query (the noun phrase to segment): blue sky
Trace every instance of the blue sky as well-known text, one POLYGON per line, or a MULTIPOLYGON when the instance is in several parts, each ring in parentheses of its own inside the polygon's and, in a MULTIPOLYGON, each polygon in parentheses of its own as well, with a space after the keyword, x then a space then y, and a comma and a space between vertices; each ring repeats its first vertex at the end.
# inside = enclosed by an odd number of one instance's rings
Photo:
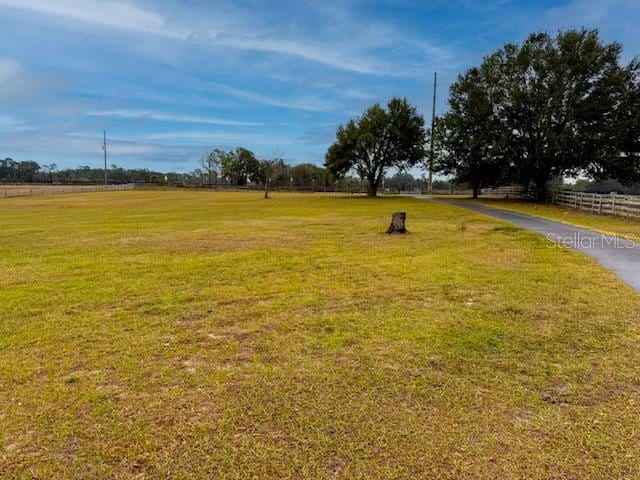
POLYGON ((83 165, 101 166, 101 130, 106 127, 110 144, 110 164, 178 171, 193 170, 204 152, 214 147, 231 148, 241 145, 252 149, 261 157, 281 156, 293 163, 321 163, 337 126, 375 102, 386 102, 391 96, 405 96, 429 117, 433 70, 439 71, 441 89, 437 109, 446 110, 446 87, 460 73, 506 42, 519 42, 532 31, 584 26, 600 29, 603 39, 623 42, 625 61, 640 53, 640 0, 511 1, 507 0, 353 0, 237 1, 197 0, 0 0, 0 157, 10 156, 19 160, 31 159, 64 167, 83 165))

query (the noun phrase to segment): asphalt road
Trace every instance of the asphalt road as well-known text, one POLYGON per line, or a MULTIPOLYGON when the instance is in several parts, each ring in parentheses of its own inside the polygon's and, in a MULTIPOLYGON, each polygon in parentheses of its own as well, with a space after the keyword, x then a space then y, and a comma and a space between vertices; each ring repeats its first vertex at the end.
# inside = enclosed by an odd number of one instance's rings
POLYGON ((550 241, 579 251, 597 260, 600 264, 616 273, 620 278, 640 293, 640 245, 632 241, 615 236, 610 236, 589 230, 557 222, 510 211, 480 205, 471 201, 448 199, 439 199, 429 198, 431 200, 445 203, 503 220, 517 226, 537 233, 542 235, 550 241))

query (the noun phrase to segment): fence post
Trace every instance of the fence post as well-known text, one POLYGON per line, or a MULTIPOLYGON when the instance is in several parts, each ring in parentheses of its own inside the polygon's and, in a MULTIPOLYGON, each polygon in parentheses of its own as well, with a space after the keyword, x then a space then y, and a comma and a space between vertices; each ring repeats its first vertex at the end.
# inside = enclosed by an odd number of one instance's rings
POLYGON ((612 200, 612 205, 611 214, 614 215, 615 215, 616 201, 616 194, 614 193, 611 194, 612 200))

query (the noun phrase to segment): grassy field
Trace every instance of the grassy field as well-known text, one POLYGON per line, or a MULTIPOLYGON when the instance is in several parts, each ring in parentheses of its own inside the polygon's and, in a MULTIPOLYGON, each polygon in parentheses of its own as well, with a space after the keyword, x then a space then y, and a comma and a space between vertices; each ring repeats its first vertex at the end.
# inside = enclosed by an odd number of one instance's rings
POLYGON ((518 200, 492 199, 483 198, 478 202, 497 208, 502 208, 575 225, 607 234, 617 235, 640 242, 640 221, 617 216, 593 214, 585 211, 548 204, 540 204, 518 200))
POLYGON ((456 207, 406 198, 368 198, 290 194, 263 201, 259 193, 167 192, 132 191, 0 200, 0 478, 128 479, 132 478, 283 479, 631 479, 640 477, 640 297, 593 261, 575 252, 550 247, 542 238, 456 207), (408 211, 408 236, 383 235, 393 211, 408 211))

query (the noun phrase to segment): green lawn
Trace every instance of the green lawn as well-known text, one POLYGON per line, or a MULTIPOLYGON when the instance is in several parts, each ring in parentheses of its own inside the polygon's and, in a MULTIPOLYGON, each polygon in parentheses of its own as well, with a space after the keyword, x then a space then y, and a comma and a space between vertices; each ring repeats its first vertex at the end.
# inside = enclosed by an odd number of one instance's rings
POLYGON ((438 203, 398 197, 374 199, 320 195, 277 194, 267 201, 258 193, 132 191, 0 200, 0 478, 86 479, 99 478, 307 479, 631 479, 640 477, 640 297, 610 273, 576 252, 549 247, 544 239, 483 216, 438 203), (408 211, 408 236, 383 235, 393 211, 408 211))

